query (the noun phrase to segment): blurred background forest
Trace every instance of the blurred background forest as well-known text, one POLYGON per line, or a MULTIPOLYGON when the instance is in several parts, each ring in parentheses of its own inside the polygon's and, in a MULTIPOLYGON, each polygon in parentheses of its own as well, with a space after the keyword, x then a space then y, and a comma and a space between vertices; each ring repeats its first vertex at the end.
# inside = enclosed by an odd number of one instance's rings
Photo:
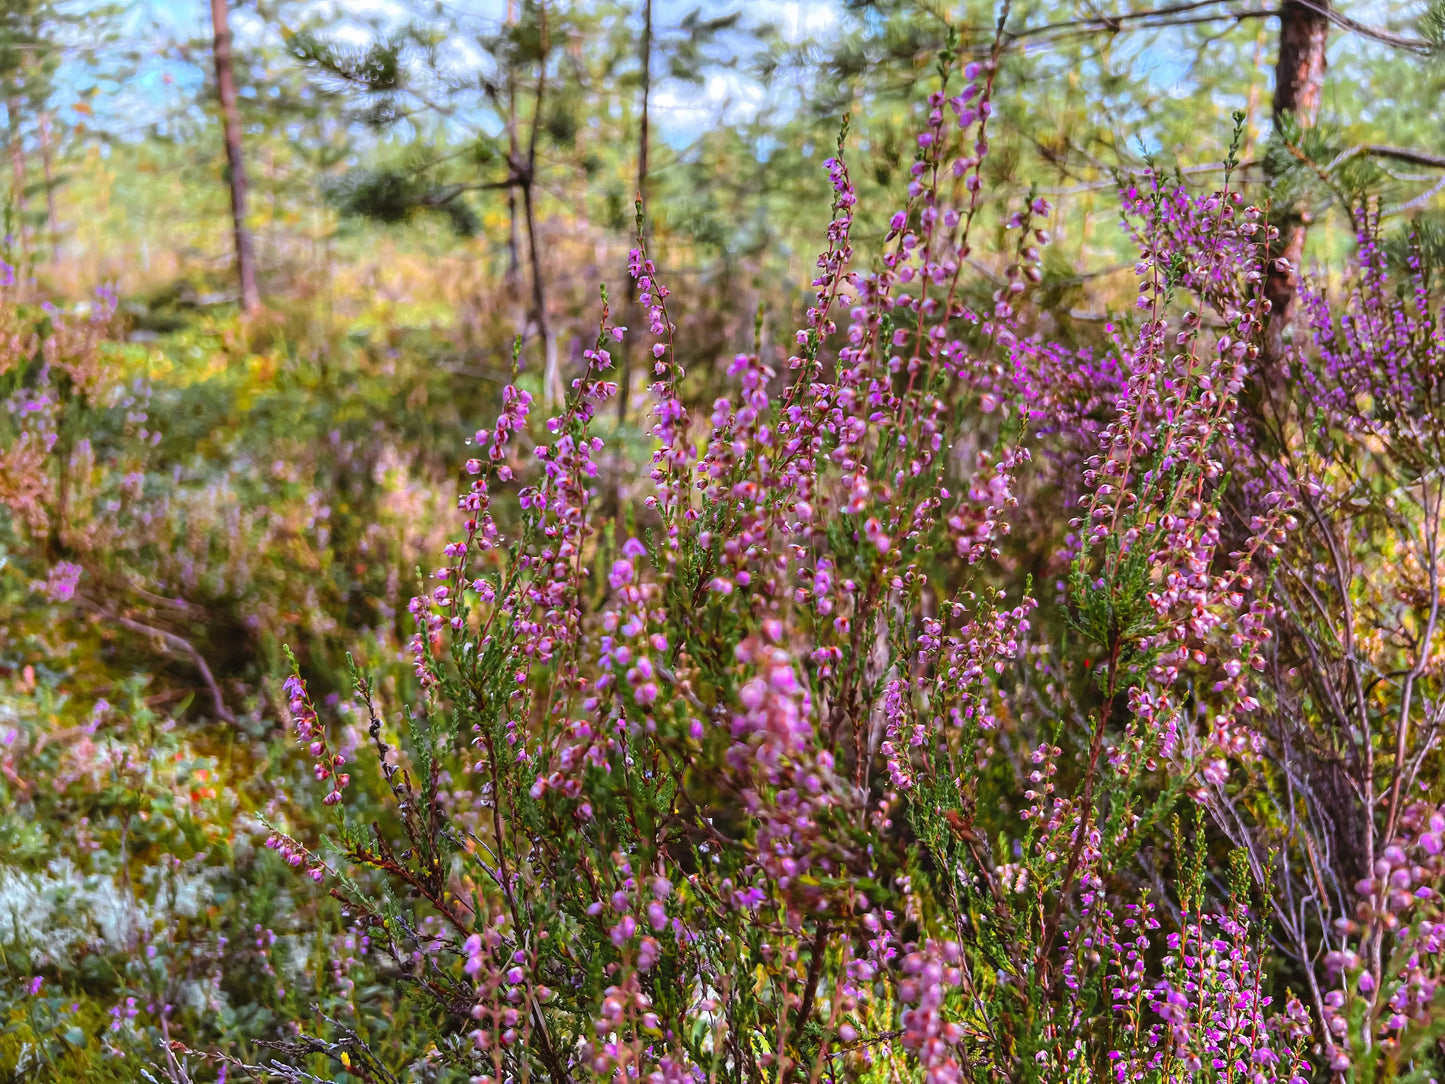
MULTIPOLYGON (((689 397, 710 403, 723 359, 757 344, 771 357, 802 319, 832 195, 825 165, 843 129, 861 205, 854 243, 874 252, 908 174, 939 50, 988 53, 1001 12, 990 4, 837 0, 538 2, 534 0, 213 0, 101 3, 2 0, 0 14, 6 353, 0 367, 0 833, 0 1079, 137 1080, 171 1033, 252 1059, 286 1021, 306 1018, 340 1036, 364 1020, 402 1066, 426 1062, 406 1013, 341 908, 257 845, 273 822, 306 836, 305 773, 279 732, 286 643, 331 711, 348 714, 346 652, 379 675, 379 694, 394 714, 409 694, 407 601, 440 546, 468 435, 494 413, 515 364, 538 400, 555 398, 596 336, 599 285, 607 285, 617 323, 635 322, 625 264, 640 222, 675 300, 689 397), (37 321, 62 323, 67 381, 36 392, 37 321)), ((1133 245, 1119 222, 1118 188, 1149 167, 1203 188, 1216 183, 1240 113, 1244 186, 1301 245, 1299 263, 1326 278, 1355 244, 1347 208, 1366 198, 1390 236, 1410 222, 1428 246, 1445 251, 1444 7, 1419 2, 1022 0, 1005 8, 980 238, 1004 235, 1006 205, 1032 191, 1053 205, 1041 280, 1031 287, 1056 340, 1094 342, 1133 300, 1133 245)), ((637 409, 648 363, 620 346, 624 391, 602 426, 622 451, 599 481, 611 514, 625 521, 650 438, 637 409)), ((973 260, 983 297, 1004 269, 973 260)))
MULTIPOLYGON (((850 146, 863 184, 885 189, 911 161, 910 137, 936 54, 952 34, 984 51, 998 14, 987 5, 784 2, 579 5, 261 2, 231 5, 232 63, 252 255, 261 300, 278 316, 299 307, 359 326, 443 330, 472 343, 533 328, 529 225, 536 227, 549 328, 569 339, 600 278, 616 277, 633 229, 635 195, 645 189, 649 226, 676 273, 699 277, 709 298, 727 297, 750 325, 755 301, 798 279, 822 226, 813 210, 827 192, 823 169, 845 112, 853 117, 850 146)), ((1342 151, 1373 143, 1438 153, 1440 74, 1427 59, 1431 26, 1426 5, 1366 4, 1327 19, 1323 88, 1288 140, 1271 139, 1280 27, 1277 7, 1189 2, 1112 15, 1100 4, 1015 4, 1008 10, 1007 111, 993 154, 993 186, 1049 194, 1060 239, 1051 273, 1061 290, 1106 277, 1122 243, 1111 229, 1113 172, 1140 169, 1147 157, 1201 179, 1220 165, 1237 109, 1246 115, 1243 159, 1284 208, 1308 182, 1431 206, 1429 165, 1376 157, 1334 163, 1342 151)), ((217 312, 236 301, 227 142, 216 82, 213 14, 202 5, 158 1, 127 6, 10 4, 4 30, 11 262, 25 265, 34 295, 77 299, 101 281, 115 286, 140 330, 161 331, 180 309, 217 312)), ((1317 196, 1311 254, 1338 254, 1341 243, 1317 196)), ((1068 301, 1107 296, 1103 283, 1074 291, 1068 301)))

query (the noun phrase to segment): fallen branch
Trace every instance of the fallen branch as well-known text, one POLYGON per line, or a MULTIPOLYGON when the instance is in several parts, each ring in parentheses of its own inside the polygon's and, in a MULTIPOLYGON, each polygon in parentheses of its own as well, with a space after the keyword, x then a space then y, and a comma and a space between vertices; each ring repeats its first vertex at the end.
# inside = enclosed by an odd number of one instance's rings
POLYGON ((151 626, 119 614, 77 595, 76 599, 82 606, 99 616, 133 632, 149 635, 161 641, 169 647, 188 656, 197 670, 210 693, 213 701, 213 709, 217 718, 234 724, 236 717, 226 706, 219 686, 210 668, 197 648, 188 640, 175 633, 151 626))

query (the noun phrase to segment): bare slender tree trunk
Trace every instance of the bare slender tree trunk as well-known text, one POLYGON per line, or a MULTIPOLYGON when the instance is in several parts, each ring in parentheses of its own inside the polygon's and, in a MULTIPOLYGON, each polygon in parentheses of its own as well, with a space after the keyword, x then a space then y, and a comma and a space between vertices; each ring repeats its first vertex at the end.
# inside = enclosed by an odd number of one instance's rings
POLYGON ((229 30, 227 0, 210 0, 214 34, 214 57, 225 139, 231 201, 236 264, 240 287, 242 310, 249 314, 259 310, 260 302, 251 236, 246 224, 247 183, 241 141, 241 129, 232 59, 232 38, 229 30))
POLYGON ((548 321, 544 279, 537 237, 534 198, 538 141, 543 120, 547 72, 548 44, 546 5, 539 4, 539 15, 541 48, 533 114, 529 134, 529 142, 522 187, 525 222, 530 252, 534 309, 533 318, 543 343, 544 355, 543 389, 544 403, 549 408, 566 397, 560 377, 557 346, 548 321))
POLYGON ((53 149, 51 139, 51 119, 48 113, 42 115, 40 123, 40 147, 46 194, 47 228, 47 241, 51 263, 57 263, 60 259, 59 224, 58 220, 53 162, 53 149))
MULTIPOLYGON (((645 203, 648 174, 649 142, 650 137, 649 120, 650 85, 653 23, 652 18, 652 0, 643 0, 643 31, 641 39, 641 106, 638 142, 637 198, 645 203)), ((626 419, 630 387, 632 377, 630 350, 623 349, 618 386, 618 426, 624 425, 626 419)), ((637 284, 629 275, 627 296, 629 312, 636 310, 637 284)))
MULTIPOLYGON (((508 263, 505 282, 509 297, 515 305, 520 300, 520 236, 516 186, 508 186, 507 197, 509 229, 508 238, 508 263)), ((516 74, 511 53, 509 49, 506 78, 508 101, 507 129, 509 141, 509 150, 512 164, 520 160, 520 143, 518 133, 516 97, 516 74)), ((516 0, 508 0, 507 11, 507 23, 509 27, 516 24, 518 14, 516 0)))
POLYGON ((530 253, 532 280, 533 321, 542 340, 544 356, 543 387, 544 404, 549 408, 566 397, 560 378, 556 343, 547 320, 545 288, 536 229, 532 185, 529 179, 522 187, 524 217, 530 253))
POLYGON ((637 181, 637 198, 645 202, 649 167, 650 127, 649 109, 650 103, 652 44, 653 34, 653 0, 643 0, 643 31, 640 45, 641 53, 641 107, 639 123, 637 181))
POLYGON ((30 233, 26 217, 28 210, 28 202, 26 192, 26 166, 22 135, 20 131, 20 108, 19 97, 12 87, 6 101, 6 105, 9 123, 8 146, 12 169, 14 209, 17 221, 17 238, 23 258, 30 254, 30 233))
POLYGON ((516 189, 509 186, 507 198, 509 225, 508 244, 508 261, 505 282, 508 295, 514 300, 520 297, 520 236, 516 189))
MULTIPOLYGON (((1272 110, 1276 130, 1286 115, 1292 114, 1300 128, 1312 128, 1316 122, 1326 66, 1329 0, 1285 0, 1279 11, 1280 25, 1279 47, 1272 110)), ((1266 347, 1268 355, 1277 359, 1283 352, 1283 331, 1292 317, 1309 217, 1307 208, 1297 208, 1281 227, 1280 246, 1271 253, 1288 261, 1288 269, 1281 271, 1271 266, 1266 282, 1266 295, 1272 304, 1272 315, 1266 347)))

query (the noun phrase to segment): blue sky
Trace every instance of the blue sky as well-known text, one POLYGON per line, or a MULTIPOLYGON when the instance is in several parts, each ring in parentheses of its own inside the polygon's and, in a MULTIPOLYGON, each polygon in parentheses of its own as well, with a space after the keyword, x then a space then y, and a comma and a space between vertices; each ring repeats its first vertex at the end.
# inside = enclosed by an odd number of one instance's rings
MULTIPOLYGON (((203 0, 142 0, 129 9, 120 29, 127 43, 153 41, 154 49, 116 86, 105 86, 92 103, 110 131, 136 137, 187 101, 194 101, 209 75, 204 54, 189 63, 162 55, 170 43, 207 40, 210 34, 209 5, 203 0)), ((717 68, 700 89, 665 82, 657 89, 651 106, 662 138, 685 141, 726 107, 737 113, 756 109, 764 100, 763 89, 740 70, 717 68)), ((830 0, 654 0, 654 19, 658 26, 676 25, 691 10, 700 8, 707 17, 739 12, 750 22, 771 22, 789 40, 826 32, 838 20, 837 6, 830 0)), ((393 0, 316 0, 316 9, 346 12, 339 34, 361 43, 368 39, 369 22, 392 23, 404 17, 406 6, 393 0)), ((442 7, 457 20, 458 29, 480 30, 505 18, 506 0, 443 0, 442 7)), ((233 30, 241 42, 260 34, 275 35, 278 28, 262 26, 254 15, 241 10, 233 18, 233 30)), ((73 72, 71 82, 76 88, 88 80, 82 72, 73 72)), ((73 6, 83 10, 86 0, 79 0, 73 6)))
MULTIPOLYGON (((117 85, 105 85, 92 102, 109 132, 140 137, 156 122, 197 99, 209 75, 209 4, 204 0, 138 0, 128 11, 122 30, 126 44, 155 42, 154 50, 117 85), (189 41, 204 43, 188 62, 161 55, 168 43, 189 41)), ((765 104, 765 90, 741 70, 717 68, 698 89, 667 81, 658 86, 651 106, 660 137, 674 143, 686 143, 726 106, 737 117, 765 104)), ((839 21, 838 0, 655 0, 654 17, 659 26, 676 25, 687 12, 699 7, 709 16, 740 12, 748 22, 772 22, 784 36, 797 40, 809 35, 824 35, 839 21)), ((368 22, 397 22, 408 8, 399 0, 314 0, 317 9, 346 11, 350 26, 342 29, 359 43, 366 40, 368 22)), ((1183 79, 1186 55, 1177 50, 1155 46, 1137 70, 1153 86, 1188 94, 1190 86, 1183 79)), ((505 15, 506 0, 441 0, 441 7, 460 29, 496 26, 505 15)), ((1369 22, 1410 23, 1409 13, 1419 11, 1422 0, 1357 0, 1348 6, 1351 15, 1369 22)), ((279 28, 262 26, 256 17, 242 10, 234 18, 235 31, 242 40, 262 34, 274 37, 279 28)), ((1371 48, 1350 34, 1331 34, 1331 59, 1344 53, 1371 48)), ((1113 0, 1097 6, 1121 9, 1150 7, 1163 0, 1113 0)), ((1058 18, 1096 5, 1063 0, 1054 9, 1058 18)), ((87 80, 84 72, 73 72, 70 85, 77 89, 87 80)), ((96 0, 72 0, 71 7, 82 9, 96 0)), ((434 0, 420 0, 416 7, 428 9, 434 0)))

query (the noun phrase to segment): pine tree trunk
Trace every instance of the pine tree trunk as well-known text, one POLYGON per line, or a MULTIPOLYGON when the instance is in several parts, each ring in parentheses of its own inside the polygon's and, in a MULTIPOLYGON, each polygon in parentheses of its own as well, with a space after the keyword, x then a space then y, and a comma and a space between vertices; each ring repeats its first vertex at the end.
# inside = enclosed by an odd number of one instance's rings
POLYGON ((13 90, 5 101, 9 120, 8 146, 12 170, 14 211, 17 222, 17 239, 23 257, 30 254, 30 233, 26 218, 28 211, 28 202, 26 194, 26 169, 22 135, 19 127, 20 107, 18 95, 14 94, 13 90))
POLYGON ((252 242, 246 223, 247 182, 242 152, 241 129, 233 67, 231 34, 229 30, 227 0, 210 0, 214 34, 214 57, 226 148, 233 223, 235 256, 243 311, 253 313, 259 310, 260 304, 252 242))
POLYGON ((544 349, 543 393, 545 407, 550 408, 564 400, 565 392, 560 374, 557 345, 548 321, 545 282, 537 236, 534 188, 536 178, 538 141, 544 118, 544 104, 547 86, 548 32, 546 4, 541 2, 538 9, 541 49, 533 110, 529 135, 525 174, 522 186, 523 208, 531 262, 534 318, 544 349))
MULTIPOLYGON (((509 299, 514 305, 520 302, 520 235, 516 185, 509 185, 507 192, 508 220, 508 262, 505 282, 509 299)), ((515 175, 516 164, 520 159, 520 144, 517 119, 517 89, 513 53, 508 50, 506 83, 508 100, 507 130, 509 142, 509 167, 515 175)), ((516 0, 508 0, 507 11, 507 26, 515 26, 518 16, 516 0)))
MULTIPOLYGON (((1277 131, 1284 116, 1292 114, 1300 128, 1312 128, 1316 122, 1326 64, 1329 0, 1286 0, 1280 9, 1280 36, 1272 112, 1277 131)), ((1295 208, 1281 228, 1278 245, 1271 254, 1288 261, 1288 269, 1280 271, 1271 265, 1266 282, 1266 297, 1273 303, 1267 351, 1277 359, 1283 351, 1283 331, 1292 317, 1308 221, 1307 209, 1295 208)))
MULTIPOLYGON (((650 138, 649 111, 651 77, 652 32, 652 0, 643 0, 643 31, 641 41, 641 104, 638 145, 637 198, 645 203, 648 174, 649 142, 650 138)), ((621 360, 618 387, 618 426, 625 424, 632 375, 630 351, 623 348, 621 360)), ((630 310, 635 308, 637 296, 637 283, 629 277, 627 294, 630 310)))
POLYGON ((525 224, 529 245, 532 276, 533 303, 533 320, 543 344, 544 361, 543 382, 544 405, 550 409, 565 398, 559 371, 557 348, 547 317, 547 303, 537 234, 531 180, 522 187, 525 224))
POLYGON ((515 187, 509 187, 507 197, 509 229, 508 234, 508 260, 505 281, 506 290, 509 298, 515 303, 520 297, 520 286, 521 276, 519 255, 520 245, 519 220, 515 187))

